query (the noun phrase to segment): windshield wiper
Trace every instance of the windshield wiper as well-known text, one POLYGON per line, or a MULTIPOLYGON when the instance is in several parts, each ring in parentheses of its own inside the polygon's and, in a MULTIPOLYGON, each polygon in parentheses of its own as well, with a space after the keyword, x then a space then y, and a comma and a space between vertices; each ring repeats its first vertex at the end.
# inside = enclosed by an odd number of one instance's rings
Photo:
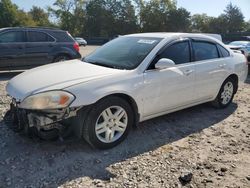
POLYGON ((108 68, 121 69, 120 67, 113 65, 106 64, 101 62, 93 61, 89 61, 88 59, 88 61, 85 59, 82 60, 88 63, 100 66, 107 67, 108 68))

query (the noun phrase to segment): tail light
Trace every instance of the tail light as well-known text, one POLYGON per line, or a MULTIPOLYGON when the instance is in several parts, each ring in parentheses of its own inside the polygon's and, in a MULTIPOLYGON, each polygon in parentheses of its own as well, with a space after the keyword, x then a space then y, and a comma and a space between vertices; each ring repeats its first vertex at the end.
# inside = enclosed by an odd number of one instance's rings
POLYGON ((80 48, 79 50, 79 45, 76 41, 73 46, 75 50, 79 52, 80 48))

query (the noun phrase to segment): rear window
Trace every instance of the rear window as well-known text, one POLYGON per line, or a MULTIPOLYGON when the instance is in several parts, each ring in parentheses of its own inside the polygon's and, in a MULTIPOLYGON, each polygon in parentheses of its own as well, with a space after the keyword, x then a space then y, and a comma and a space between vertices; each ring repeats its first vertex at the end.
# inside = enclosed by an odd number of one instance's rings
POLYGON ((198 61, 207 60, 212 59, 219 58, 218 49, 217 51, 217 46, 215 44, 207 42, 199 41, 193 41, 194 55, 195 53, 195 60, 198 61))
POLYGON ((56 38, 58 42, 74 42, 74 40, 71 36, 66 33, 68 32, 58 31, 53 31, 51 32, 52 36, 56 38))
POLYGON ((47 34, 43 32, 32 31, 28 31, 28 42, 53 42, 54 40, 52 37, 47 34))
POLYGON ((220 45, 218 45, 218 48, 220 52, 222 57, 229 57, 230 55, 230 54, 227 49, 226 49, 220 45))
POLYGON ((25 42, 25 36, 23 31, 10 31, 8 32, 7 32, 0 34, 0 43, 10 43, 21 42, 25 42))

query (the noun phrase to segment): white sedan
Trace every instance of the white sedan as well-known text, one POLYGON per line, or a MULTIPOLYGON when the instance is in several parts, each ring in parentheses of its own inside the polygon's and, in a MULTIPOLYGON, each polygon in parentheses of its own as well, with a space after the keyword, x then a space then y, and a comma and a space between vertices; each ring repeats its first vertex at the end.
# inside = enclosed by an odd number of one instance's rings
POLYGON ((25 131, 29 133, 34 130, 44 139, 54 138, 55 133, 64 136, 70 129, 80 138, 84 138, 88 143, 95 147, 104 149, 113 147, 120 143, 128 134, 131 127, 143 121, 192 106, 211 101, 213 105, 219 108, 225 108, 231 103, 238 88, 238 83, 245 80, 247 76, 247 65, 245 56, 239 53, 235 53, 218 40, 201 34, 163 33, 147 33, 145 34, 135 34, 124 36, 114 39, 83 59, 67 61, 39 67, 25 72, 10 80, 7 86, 7 91, 13 100, 10 111, 6 114, 5 121, 16 131, 25 131))

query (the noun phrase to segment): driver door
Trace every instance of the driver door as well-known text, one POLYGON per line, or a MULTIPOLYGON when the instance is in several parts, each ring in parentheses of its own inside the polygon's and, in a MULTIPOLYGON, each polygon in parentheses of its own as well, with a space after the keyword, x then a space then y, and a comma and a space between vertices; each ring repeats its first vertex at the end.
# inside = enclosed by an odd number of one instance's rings
POLYGON ((169 45, 163 50, 158 54, 144 74, 144 117, 151 116, 155 114, 162 113, 173 110, 180 107, 184 107, 192 103, 195 99, 194 95, 195 77, 195 66, 191 59, 190 42, 187 38, 187 40, 174 42, 169 45), (172 67, 160 70, 154 68, 154 64, 156 64, 160 58, 167 58, 173 60, 176 64, 172 67))

